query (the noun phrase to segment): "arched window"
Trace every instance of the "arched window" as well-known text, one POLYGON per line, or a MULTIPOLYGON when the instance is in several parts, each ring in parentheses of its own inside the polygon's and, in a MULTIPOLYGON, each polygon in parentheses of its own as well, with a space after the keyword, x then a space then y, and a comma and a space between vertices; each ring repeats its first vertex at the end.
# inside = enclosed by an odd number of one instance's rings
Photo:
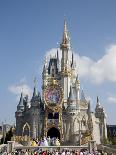
POLYGON ((48 119, 53 119, 53 113, 48 113, 48 119))
POLYGON ((26 122, 23 127, 23 131, 22 135, 25 136, 29 136, 30 138, 30 127, 28 123, 26 122))
POLYGON ((55 113, 54 115, 54 119, 59 119, 59 113, 55 113))

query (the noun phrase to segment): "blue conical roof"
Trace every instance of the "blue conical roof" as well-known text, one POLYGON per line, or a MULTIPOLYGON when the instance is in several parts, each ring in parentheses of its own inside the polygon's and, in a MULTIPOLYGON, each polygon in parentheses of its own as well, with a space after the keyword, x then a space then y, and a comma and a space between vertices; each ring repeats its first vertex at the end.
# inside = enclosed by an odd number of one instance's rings
POLYGON ((75 94, 73 89, 71 85, 70 87, 70 91, 69 96, 69 101, 74 101, 75 99, 75 94))
POLYGON ((35 85, 33 93, 33 97, 34 97, 38 96, 36 88, 36 87, 35 85))
POLYGON ((69 101, 68 109, 72 110, 76 109, 76 95, 74 87, 70 86, 70 90, 69 97, 68 101, 69 101))
POLYGON ((85 95, 83 90, 82 88, 81 95, 81 101, 85 102, 86 100, 85 95))
POLYGON ((17 110, 23 110, 24 109, 23 98, 24 100, 23 95, 23 93, 21 93, 21 95, 19 103, 17 107, 17 110))

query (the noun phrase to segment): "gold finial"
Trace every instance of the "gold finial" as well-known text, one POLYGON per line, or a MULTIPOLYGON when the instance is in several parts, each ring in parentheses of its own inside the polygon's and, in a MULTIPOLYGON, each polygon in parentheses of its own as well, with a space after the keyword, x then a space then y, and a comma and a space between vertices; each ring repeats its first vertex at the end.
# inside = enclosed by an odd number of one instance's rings
POLYGON ((69 38, 67 26, 66 19, 64 21, 64 29, 62 43, 60 44, 60 48, 66 48, 70 49, 70 38, 69 38))

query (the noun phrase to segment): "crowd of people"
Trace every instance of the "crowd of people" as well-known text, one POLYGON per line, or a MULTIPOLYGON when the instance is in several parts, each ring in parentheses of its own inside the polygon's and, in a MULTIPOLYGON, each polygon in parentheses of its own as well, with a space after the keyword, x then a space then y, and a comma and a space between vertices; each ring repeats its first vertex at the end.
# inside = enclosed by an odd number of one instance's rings
POLYGON ((116 155, 112 153, 110 154, 106 154, 108 153, 101 151, 103 152, 97 151, 92 151, 90 152, 86 149, 64 149, 56 148, 58 149, 49 148, 49 149, 47 148, 43 150, 44 149, 38 148, 40 149, 36 149, 22 150, 15 150, 15 151, 11 153, 7 153, 7 151, 1 152, 0 155, 116 155))
MULTIPOLYGON (((5 151, 1 153, 0 154, 1 155, 108 155, 110 154, 106 154, 108 153, 102 151, 102 152, 96 150, 92 150, 90 153, 88 149, 72 148, 68 148, 68 145, 67 148, 64 148, 60 147, 60 142, 58 138, 53 137, 53 138, 48 137, 44 137, 39 141, 38 141, 34 139, 33 140, 31 144, 31 146, 35 147, 36 148, 31 148, 27 150, 22 149, 24 150, 18 149, 16 150, 12 153, 8 154, 7 151, 5 151), (37 146, 41 146, 42 147, 37 147, 37 146), (52 147, 52 146, 56 146, 57 147, 52 147)), ((110 155, 113 155, 112 152, 110 155)))
POLYGON ((48 137, 44 137, 39 141, 38 141, 34 139, 33 140, 31 145, 34 146, 60 146, 60 142, 58 138, 54 137, 52 138, 48 137))
MULTIPOLYGON (((87 150, 82 150, 84 149, 79 150, 67 149, 57 150, 59 149, 48 150, 44 150, 44 151, 41 149, 32 151, 28 150, 24 151, 19 151, 15 152, 15 155, 110 155, 108 154, 107 153, 102 151, 103 152, 96 151, 92 151, 91 153, 87 150)), ((112 153, 111 155, 113 155, 112 153)))

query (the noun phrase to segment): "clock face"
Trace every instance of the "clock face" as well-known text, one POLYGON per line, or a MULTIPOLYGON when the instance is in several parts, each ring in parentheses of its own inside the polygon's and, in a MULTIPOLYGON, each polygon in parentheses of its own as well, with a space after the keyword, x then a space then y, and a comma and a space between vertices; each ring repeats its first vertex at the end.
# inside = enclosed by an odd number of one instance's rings
POLYGON ((61 102, 62 97, 61 92, 61 90, 59 86, 56 85, 54 86, 55 85, 47 87, 47 89, 45 91, 45 100, 48 105, 56 106, 60 104, 61 102))

